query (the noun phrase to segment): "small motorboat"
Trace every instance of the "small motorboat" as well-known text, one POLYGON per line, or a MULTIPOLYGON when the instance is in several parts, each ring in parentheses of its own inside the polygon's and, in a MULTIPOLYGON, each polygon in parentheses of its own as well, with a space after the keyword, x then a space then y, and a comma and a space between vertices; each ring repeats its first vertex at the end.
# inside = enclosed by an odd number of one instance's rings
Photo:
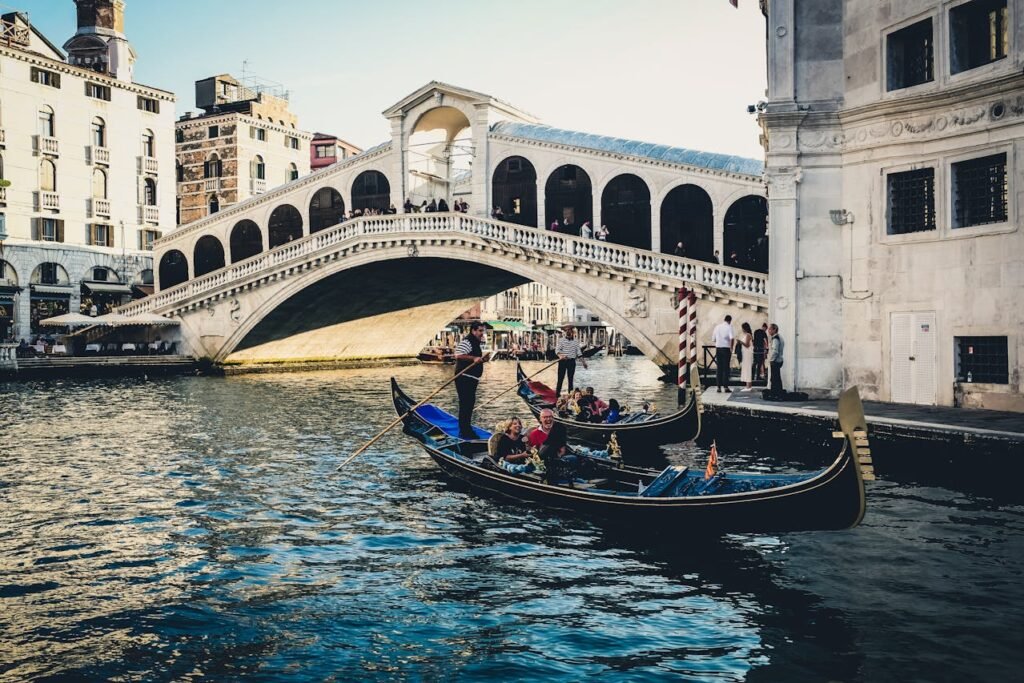
POLYGON ((427 346, 422 349, 418 355, 418 358, 421 362, 428 363, 449 364, 454 363, 454 351, 449 347, 443 346, 427 346))

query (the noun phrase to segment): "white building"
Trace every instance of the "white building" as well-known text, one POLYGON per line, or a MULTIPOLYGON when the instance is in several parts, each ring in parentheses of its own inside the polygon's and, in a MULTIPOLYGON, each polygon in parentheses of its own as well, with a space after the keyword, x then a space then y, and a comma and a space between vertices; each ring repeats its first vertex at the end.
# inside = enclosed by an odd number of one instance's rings
POLYGON ((173 146, 174 94, 132 82, 134 55, 123 33, 123 1, 83 0, 77 3, 79 30, 65 45, 67 55, 29 24, 24 14, 3 15, 0 48, 0 176, 10 184, 0 189, 0 210, 6 231, 0 265, 0 336, 16 339, 32 335, 38 319, 95 305, 101 311, 133 295, 151 291, 152 277, 151 245, 164 228, 173 228, 175 192, 173 146))
POLYGON ((1019 0, 767 0, 768 99, 759 105, 765 138, 771 233, 770 312, 788 343, 784 371, 786 387, 833 392, 857 383, 868 398, 899 402, 1023 410, 1021 364, 1024 357, 1024 238, 1020 225, 1020 199, 1024 190, 1024 2, 1019 0))

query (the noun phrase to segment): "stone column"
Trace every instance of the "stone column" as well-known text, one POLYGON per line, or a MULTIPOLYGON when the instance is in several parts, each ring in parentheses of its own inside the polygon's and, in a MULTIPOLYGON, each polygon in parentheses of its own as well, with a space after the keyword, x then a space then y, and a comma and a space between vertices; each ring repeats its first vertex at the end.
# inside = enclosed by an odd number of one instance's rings
POLYGON ((656 253, 661 253, 661 209, 663 197, 652 198, 650 206, 651 240, 651 250, 656 253))
POLYGON ((478 105, 474 113, 474 119, 471 123, 472 129, 471 139, 473 144, 474 154, 472 166, 470 211, 473 215, 485 217, 490 215, 491 206, 490 177, 490 156, 488 132, 489 128, 489 114, 487 105, 478 105))
POLYGON ((542 179, 538 177, 537 182, 537 227, 542 230, 547 228, 546 217, 546 199, 542 179))

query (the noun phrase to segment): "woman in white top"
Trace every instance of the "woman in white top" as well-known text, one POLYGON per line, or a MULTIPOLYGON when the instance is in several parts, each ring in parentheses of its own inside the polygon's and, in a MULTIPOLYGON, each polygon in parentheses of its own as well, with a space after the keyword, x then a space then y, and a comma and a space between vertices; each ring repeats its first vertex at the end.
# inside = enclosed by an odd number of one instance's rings
POLYGON ((741 326, 742 332, 736 341, 736 347, 742 346, 741 375, 741 382, 745 383, 745 387, 742 391, 751 391, 753 378, 753 337, 751 328, 748 322, 744 322, 741 326))

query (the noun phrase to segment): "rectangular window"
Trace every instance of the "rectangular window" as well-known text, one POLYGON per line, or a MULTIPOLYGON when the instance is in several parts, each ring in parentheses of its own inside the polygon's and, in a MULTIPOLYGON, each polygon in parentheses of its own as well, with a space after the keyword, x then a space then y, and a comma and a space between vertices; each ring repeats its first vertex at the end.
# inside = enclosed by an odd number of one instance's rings
POLYGON ((59 283, 58 271, 58 267, 57 263, 47 262, 39 265, 40 275, 40 284, 49 285, 55 285, 59 283))
POLYGON ((266 130, 262 128, 255 126, 250 126, 250 138, 260 141, 266 141, 266 130))
POLYGON ((175 131, 175 143, 184 143, 184 131, 180 129, 175 131))
POLYGON ((1003 337, 959 337, 955 339, 956 370, 957 380, 961 382, 976 382, 1000 384, 1008 384, 1009 371, 1008 352, 1008 338, 1004 336, 1003 337))
POLYGON ((139 230, 139 249, 152 252, 154 240, 159 239, 160 235, 159 231, 153 230, 139 230))
POLYGON ((299 138, 292 136, 285 136, 285 142, 286 146, 292 149, 299 149, 299 138))
POLYGON ((106 101, 111 101, 111 92, 110 87, 90 82, 85 82, 85 92, 86 96, 106 101))
POLYGON ((1007 155, 1003 153, 952 164, 954 209, 954 228, 1005 222, 1008 215, 1008 190, 1006 169, 1007 155))
POLYGON ((60 75, 59 73, 36 67, 31 67, 31 80, 39 84, 55 88, 60 88, 60 75))
POLYGON ((219 125, 212 125, 208 127, 208 137, 211 139, 219 137, 219 125))
POLYGON ((159 101, 155 99, 141 96, 138 96, 138 109, 144 111, 152 113, 159 113, 159 101))
POLYGON ((1008 51, 1008 12, 1006 0, 975 0, 950 9, 950 26, 951 38, 950 51, 951 73, 955 74, 982 66, 1006 58, 1008 51))
POLYGON ((936 223, 934 183, 934 167, 889 174, 888 179, 888 234, 892 235, 935 230, 936 223))
POLYGON ((89 245, 105 247, 113 247, 113 231, 112 226, 104 224, 90 224, 88 228, 87 242, 89 245))
POLYGON ((932 19, 929 18, 887 35, 887 90, 892 91, 932 81, 934 77, 934 64, 932 19))
POLYGON ((37 221, 38 226, 36 238, 41 241, 55 242, 64 243, 64 229, 63 220, 48 218, 38 218, 37 221))
POLYGON ((315 149, 315 154, 316 158, 333 158, 336 156, 335 145, 318 145, 315 149))

